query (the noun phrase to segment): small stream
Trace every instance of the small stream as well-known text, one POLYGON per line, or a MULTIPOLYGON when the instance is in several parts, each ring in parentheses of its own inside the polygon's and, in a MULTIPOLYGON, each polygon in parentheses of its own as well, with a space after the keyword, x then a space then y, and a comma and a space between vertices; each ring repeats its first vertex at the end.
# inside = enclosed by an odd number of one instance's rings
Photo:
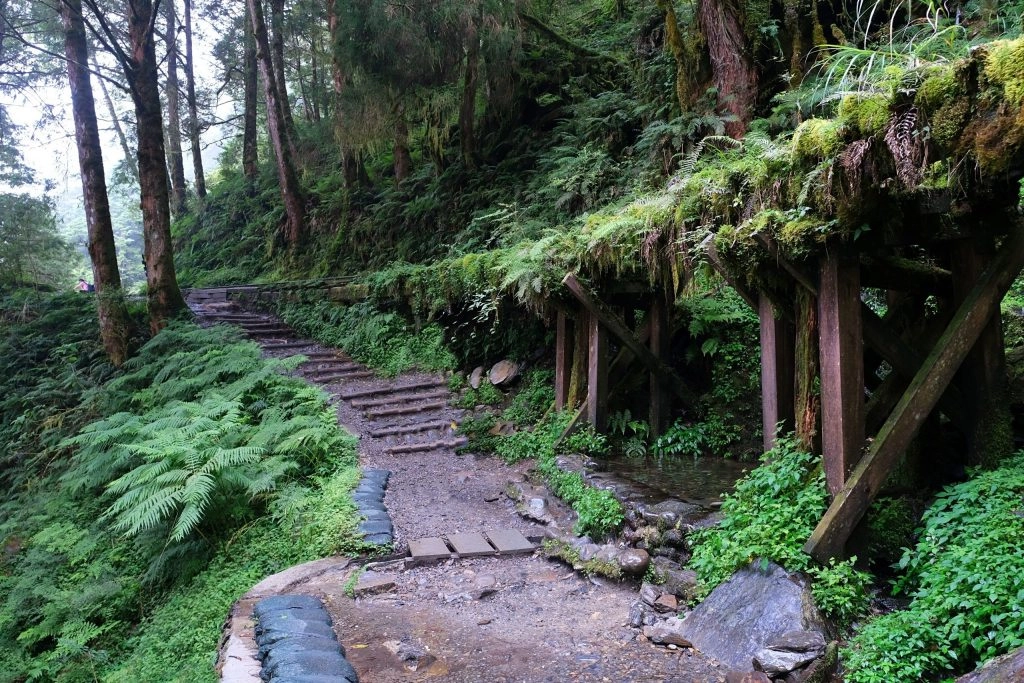
POLYGON ((593 460, 601 468, 594 476, 607 480, 623 480, 632 483, 633 497, 637 496, 640 502, 655 503, 669 497, 702 504, 709 507, 716 507, 715 503, 721 500, 722 494, 732 491, 737 480, 754 467, 757 463, 744 463, 716 457, 672 457, 656 458, 652 456, 632 457, 615 455, 593 460))

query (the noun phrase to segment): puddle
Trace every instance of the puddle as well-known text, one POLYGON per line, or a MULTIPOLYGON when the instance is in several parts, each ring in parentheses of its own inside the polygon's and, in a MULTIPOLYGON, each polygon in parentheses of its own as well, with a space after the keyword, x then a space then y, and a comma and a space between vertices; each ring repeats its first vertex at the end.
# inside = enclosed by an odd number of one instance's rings
POLYGON ((622 479, 639 485, 645 491, 644 502, 656 502, 670 497, 696 502, 707 502, 720 500, 722 494, 732 491, 737 480, 757 463, 745 463, 714 457, 667 457, 660 459, 651 456, 641 457, 612 456, 595 460, 604 478, 622 479))

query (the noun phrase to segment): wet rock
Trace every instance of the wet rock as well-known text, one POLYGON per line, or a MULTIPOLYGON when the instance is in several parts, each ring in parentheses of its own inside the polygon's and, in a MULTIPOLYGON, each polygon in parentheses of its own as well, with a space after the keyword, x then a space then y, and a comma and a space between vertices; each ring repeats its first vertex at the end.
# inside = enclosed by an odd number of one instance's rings
POLYGON ((662 528, 671 528, 680 523, 692 522, 706 515, 706 511, 701 506, 673 499, 669 499, 653 505, 642 507, 639 512, 647 523, 658 525, 662 528))
POLYGON ((624 521, 627 527, 634 530, 643 525, 643 521, 636 509, 631 507, 627 509, 624 515, 624 521))
POLYGON ((606 545, 601 546, 594 558, 596 561, 611 564, 616 563, 620 553, 620 549, 613 545, 606 545))
POLYGON ((386 641, 382 644, 396 656, 407 669, 414 672, 426 668, 438 660, 428 652, 422 646, 404 641, 386 641))
POLYGON ((478 366, 470 373, 468 381, 471 388, 476 389, 480 387, 484 372, 484 368, 482 366, 478 366))
POLYGON ((628 618, 628 623, 631 628, 641 628, 644 624, 644 618, 647 611, 643 601, 636 601, 631 605, 628 618))
POLYGON ((955 683, 1000 683, 1006 681, 1019 681, 1024 680, 1024 648, 1020 648, 1005 655, 993 659, 986 663, 980 668, 957 679, 955 683))
POLYGON ((646 582, 642 584, 640 592, 640 597, 643 603, 653 607, 658 599, 662 594, 661 588, 653 584, 646 582))
POLYGON ((798 577, 788 574, 780 567, 770 563, 763 569, 756 563, 732 575, 731 579, 716 588, 683 622, 681 633, 701 651, 735 670, 749 671, 754 656, 791 631, 817 631, 824 634, 826 630, 822 619, 815 608, 808 588, 798 577))
POLYGON ((695 597, 697 592, 698 578, 695 572, 691 570, 667 567, 657 569, 664 580, 662 584, 662 590, 675 596, 687 602, 691 600, 695 597))
POLYGON ((684 538, 683 533, 678 529, 672 528, 666 530, 661 536, 661 543, 670 547, 678 548, 683 546, 684 538))
POLYGON ((762 647, 753 657, 753 665, 756 671, 762 671, 772 677, 778 677, 789 673, 813 661, 821 653, 805 653, 782 651, 762 647))
POLYGON ((819 657, 825 650, 826 642, 822 633, 818 631, 801 630, 787 632, 768 644, 768 648, 783 652, 812 653, 819 657))
POLYGON ((642 575, 647 569, 650 564, 650 556, 645 550, 628 548, 618 553, 617 558, 617 562, 621 570, 625 573, 631 575, 642 575))
POLYGON ((601 547, 593 543, 586 543, 578 548, 580 560, 584 562, 588 562, 596 557, 601 549, 601 547))
POLYGON ((662 620, 650 626, 645 626, 643 630, 643 635, 655 644, 672 645, 679 647, 693 647, 691 641, 682 632, 682 620, 676 617, 662 620))
POLYGON ((518 376, 520 372, 520 365, 510 360, 502 360, 495 364, 488 373, 488 378, 491 384, 495 386, 507 385, 514 381, 518 376))

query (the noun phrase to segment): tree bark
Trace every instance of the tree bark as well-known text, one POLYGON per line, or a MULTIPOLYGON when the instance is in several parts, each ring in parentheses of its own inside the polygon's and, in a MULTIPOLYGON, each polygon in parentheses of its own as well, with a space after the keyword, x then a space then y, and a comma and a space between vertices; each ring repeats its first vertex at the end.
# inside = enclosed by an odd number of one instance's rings
POLYGON ((476 138, 474 128, 479 75, 480 41, 478 29, 478 18, 474 18, 466 38, 467 44, 466 63, 459 121, 461 150, 464 163, 468 169, 476 169, 476 138))
POLYGON ((718 92, 719 103, 736 119, 726 123, 725 130, 727 135, 737 139, 745 133, 753 114, 757 93, 757 76, 744 30, 742 9, 736 0, 699 0, 697 7, 699 25, 706 41, 712 66, 713 79, 718 92))
POLYGON ((171 211, 174 216, 179 216, 184 212, 186 203, 186 192, 181 139, 180 102, 180 91, 177 70, 178 53, 177 42, 177 27, 174 0, 163 0, 167 25, 165 39, 167 58, 166 94, 168 117, 167 132, 167 154, 170 171, 171 191, 171 211))
POLYGON ((81 0, 64 0, 60 6, 64 34, 69 84, 72 97, 77 147, 82 181, 88 236, 88 246, 97 293, 100 334, 106 354, 113 365, 119 366, 127 359, 128 316, 122 293, 111 217, 109 208, 98 126, 88 64, 88 49, 81 0))
POLYGON ((693 62, 692 56, 688 57, 676 14, 674 9, 673 0, 657 0, 657 6, 665 16, 665 39, 673 56, 676 66, 676 76, 675 85, 676 95, 681 111, 686 111, 692 108, 694 97, 689 75, 693 62))
POLYGON ((245 178, 251 181, 256 179, 258 172, 257 127, 257 72, 256 45, 251 21, 245 21, 245 46, 243 70, 244 91, 243 136, 243 149, 242 156, 243 174, 245 178))
POLYGON ((280 103, 282 118, 293 158, 296 156, 296 139, 293 116, 288 95, 284 56, 284 0, 270 0, 271 16, 270 35, 271 45, 271 56, 280 103))
POLYGON ((170 229, 171 219, 169 205, 168 180, 154 39, 154 7, 151 0, 128 0, 130 54, 123 66, 135 107, 138 137, 138 161, 144 233, 144 258, 147 280, 147 298, 151 330, 154 334, 166 326, 171 319, 186 309, 176 278, 170 229))
POLYGON ((286 241, 293 248, 305 241, 305 200, 294 165, 294 153, 289 141, 280 94, 273 64, 267 30, 260 0, 247 0, 256 46, 257 59, 263 83, 268 113, 268 127, 276 158, 279 179, 286 212, 286 241))
POLYGON ((192 0, 184 0, 185 63, 186 83, 186 93, 189 116, 188 130, 189 134, 194 174, 194 183, 196 194, 200 199, 204 199, 207 193, 206 189, 204 168, 201 153, 200 128, 195 83, 191 10, 192 0))
POLYGON ((795 367, 796 371, 794 393, 795 397, 796 435, 802 447, 809 452, 816 452, 818 440, 818 420, 820 412, 820 397, 814 386, 819 376, 818 321, 816 297, 800 286, 795 295, 796 315, 795 367))

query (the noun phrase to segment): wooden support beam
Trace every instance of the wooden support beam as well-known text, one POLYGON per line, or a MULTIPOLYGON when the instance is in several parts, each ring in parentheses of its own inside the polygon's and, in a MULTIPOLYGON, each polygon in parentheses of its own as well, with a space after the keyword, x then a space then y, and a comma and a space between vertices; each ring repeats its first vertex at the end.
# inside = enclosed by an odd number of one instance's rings
POLYGON ((758 311, 760 326, 763 445, 766 452, 774 447, 776 434, 781 428, 781 434, 791 431, 795 428, 794 399, 795 328, 793 324, 780 316, 768 297, 761 295, 758 311))
MULTIPOLYGON (((650 351, 657 360, 662 362, 665 355, 669 348, 671 337, 668 304, 663 295, 655 295, 650 305, 648 316, 648 325, 650 341, 650 351)), ((649 374, 650 397, 649 402, 649 437, 655 438, 661 435, 667 427, 670 414, 670 396, 664 381, 664 376, 652 370, 649 374)))
POLYGON ((758 297, 750 292, 738 282, 731 275, 725 267, 719 256, 714 243, 714 235, 710 234, 702 241, 701 246, 708 258, 710 264, 754 311, 759 311, 758 297))
POLYGON ((842 488, 849 473, 860 458, 864 443, 864 366, 859 263, 844 258, 834 250, 823 257, 820 270, 819 313, 819 341, 822 417, 822 453, 829 492, 834 494, 842 488))
POLYGON ((555 361, 555 410, 563 410, 567 404, 571 377, 573 340, 573 324, 564 310, 558 310, 556 314, 556 338, 555 361))
POLYGON ((910 443, 984 329, 1014 279, 1024 265, 1024 232, 1019 227, 1006 242, 959 307, 951 321, 872 444, 867 454, 861 459, 843 488, 833 499, 832 503, 802 549, 822 563, 841 554, 848 538, 877 494, 897 459, 910 443))
POLYGON ((862 281, 864 286, 896 291, 924 290, 942 297, 952 292, 952 280, 950 271, 906 258, 888 255, 863 255, 861 258, 862 268, 862 281))
POLYGON ((594 318, 623 344, 629 348, 635 355, 650 371, 659 373, 665 378, 674 394, 690 407, 698 404, 697 396, 689 390, 675 371, 665 363, 659 359, 630 332, 619 316, 610 310, 579 282, 573 274, 568 273, 562 282, 594 318))
POLYGON ((587 415, 589 421, 597 431, 603 431, 606 425, 608 405, 608 354, 607 331, 598 316, 592 314, 589 318, 589 351, 588 374, 587 415))

